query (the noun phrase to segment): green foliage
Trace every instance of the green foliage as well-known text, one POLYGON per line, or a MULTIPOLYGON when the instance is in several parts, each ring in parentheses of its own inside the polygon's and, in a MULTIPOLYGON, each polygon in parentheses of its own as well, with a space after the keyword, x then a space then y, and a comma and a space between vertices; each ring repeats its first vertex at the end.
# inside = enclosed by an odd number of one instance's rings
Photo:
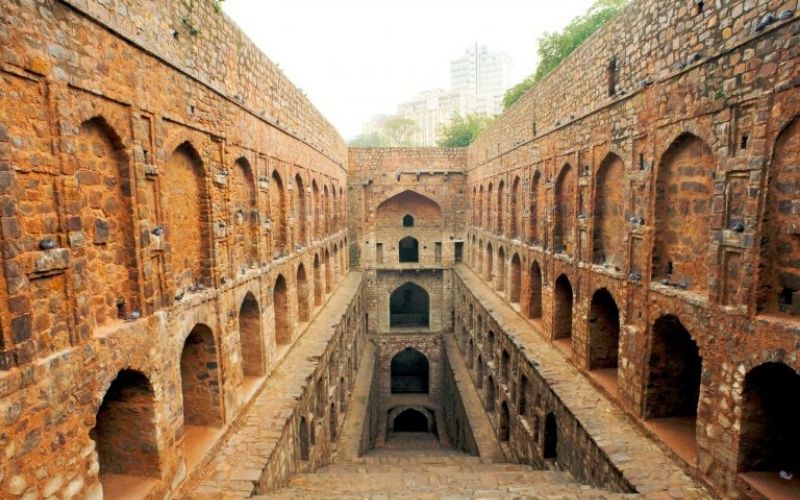
POLYGON ((465 147, 470 145, 474 140, 494 119, 482 114, 469 114, 464 117, 460 116, 456 116, 449 125, 443 126, 440 131, 440 137, 436 144, 440 147, 465 147))
POLYGON ((512 105, 531 88, 554 69, 587 39, 606 23, 615 16, 629 0, 596 0, 587 13, 574 19, 560 32, 546 33, 540 38, 537 52, 539 56, 539 61, 536 71, 522 82, 508 90, 504 96, 504 109, 508 109, 512 105))
POLYGON ((349 145, 353 147, 381 147, 385 145, 384 138, 378 132, 374 132, 369 134, 360 134, 354 139, 349 142, 349 145))
POLYGON ((400 117, 395 117, 386 121, 383 125, 382 131, 368 134, 361 134, 349 142, 349 145, 355 147, 406 147, 415 146, 413 136, 419 129, 417 123, 412 119, 400 117))
POLYGON ((384 126, 383 136, 387 146, 396 147, 406 147, 415 145, 413 141, 413 134, 418 131, 418 124, 412 119, 399 117, 395 117, 387 121, 384 126))

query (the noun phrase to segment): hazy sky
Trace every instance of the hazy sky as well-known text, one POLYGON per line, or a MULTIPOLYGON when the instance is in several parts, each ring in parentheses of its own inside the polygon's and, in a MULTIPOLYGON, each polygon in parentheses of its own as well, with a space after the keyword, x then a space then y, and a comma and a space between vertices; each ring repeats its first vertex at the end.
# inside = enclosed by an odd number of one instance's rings
POLYGON ((294 84, 304 90, 315 105, 337 128, 344 138, 349 140, 360 133, 362 124, 376 113, 393 113, 399 103, 412 97, 419 91, 435 88, 449 88, 449 62, 477 41, 495 50, 507 52, 514 59, 514 82, 519 81, 532 72, 536 63, 536 42, 543 32, 557 30, 588 9, 593 0, 411 0, 389 2, 384 0, 226 0, 224 10, 273 61, 278 63, 294 84))

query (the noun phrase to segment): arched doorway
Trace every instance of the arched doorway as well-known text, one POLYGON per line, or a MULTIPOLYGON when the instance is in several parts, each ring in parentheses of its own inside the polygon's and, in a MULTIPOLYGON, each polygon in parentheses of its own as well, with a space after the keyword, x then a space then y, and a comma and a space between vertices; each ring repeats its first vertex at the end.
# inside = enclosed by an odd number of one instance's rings
POLYGON ((696 426, 697 410, 701 386, 702 362, 698 347, 689 333, 677 317, 670 315, 665 315, 657 319, 653 325, 645 400, 645 416, 651 429, 668 445, 687 462, 694 463, 696 458, 696 426))
POLYGON ((518 254, 515 253, 511 260, 509 294, 510 303, 518 305, 520 303, 521 287, 521 262, 518 254))
POLYGON ((560 348, 571 351, 572 324, 573 310, 573 290, 570 281, 565 275, 561 275, 556 281, 555 288, 555 305, 553 331, 553 339, 560 348))
POLYGON ((301 322, 308 322, 310 318, 309 291, 308 286, 308 282, 305 270, 304 264, 301 263, 297 268, 296 277, 296 289, 298 309, 298 320, 301 322))
POLYGON ((186 338, 180 359, 181 379, 183 398, 183 404, 184 424, 188 426, 204 426, 219 427, 222 423, 222 410, 220 398, 221 383, 215 338, 210 328, 202 324, 197 324, 186 338))
POLYGON ((253 294, 248 292, 241 305, 239 312, 239 328, 243 365, 243 376, 263 376, 265 369, 265 358, 263 338, 261 333, 260 314, 258 303, 253 294))
POLYGON ((800 488, 800 386, 800 375, 785 364, 772 362, 757 366, 746 375, 742 391, 738 468, 739 472, 748 472, 762 480, 774 479, 800 488), (793 483, 778 478, 780 470, 794 475, 793 483), (771 474, 758 474, 764 472, 771 472, 771 474))
POLYGON ((528 309, 527 314, 529 319, 539 319, 542 315, 542 274, 538 262, 534 261, 531 265, 529 276, 528 305, 528 309))
POLYGON ((551 412, 546 415, 545 421, 543 441, 543 459, 556 460, 558 455, 558 431, 556 418, 554 414, 551 412))
POLYGON ((499 438, 501 442, 508 442, 510 439, 510 416, 508 404, 504 401, 501 406, 500 418, 499 427, 499 438))
POLYGON ((275 341, 278 346, 284 346, 291 343, 291 327, 289 311, 289 304, 286 280, 282 275, 278 275, 273 290, 273 317, 275 332, 275 341))
POLYGON ((415 409, 406 409, 396 416, 394 420, 393 433, 429 433, 429 423, 427 418, 419 411, 415 409))
POLYGON ((596 291, 592 298, 588 321, 589 330, 588 367, 594 377, 613 394, 617 392, 617 375, 620 329, 619 309, 612 295, 607 289, 604 288, 596 291))
POLYGON ((409 236, 400 240, 398 245, 399 255, 399 263, 414 263, 419 262, 419 242, 414 238, 409 236))
POLYGON ((391 361, 391 393, 428 393, 429 389, 429 363, 427 358, 420 352, 412 348, 406 348, 395 355, 391 361))
MULTIPOLYGON (((155 398, 153 389, 146 376, 136 370, 121 370, 111 384, 97 412, 95 427, 90 431, 90 436, 96 443, 95 449, 98 457, 100 479, 103 485, 106 498, 124 497, 123 486, 114 479, 116 475, 136 476, 145 481, 153 481, 159 478, 161 473, 155 419, 155 398)), ((130 483, 126 481, 125 487, 130 487, 130 483)))
POLYGON ((429 315, 430 301, 428 293, 421 287, 413 283, 409 282, 396 289, 390 296, 390 328, 413 328, 417 327, 426 328, 429 326, 429 315))

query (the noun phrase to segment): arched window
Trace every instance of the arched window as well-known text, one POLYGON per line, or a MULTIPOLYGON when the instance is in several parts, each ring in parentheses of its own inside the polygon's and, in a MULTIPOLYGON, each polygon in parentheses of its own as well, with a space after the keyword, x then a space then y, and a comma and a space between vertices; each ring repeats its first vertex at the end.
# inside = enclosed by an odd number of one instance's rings
POLYGON ((398 247, 399 251, 399 262, 404 263, 412 263, 419 262, 419 243, 414 237, 407 237, 400 240, 398 247))
POLYGON ((423 354, 416 350, 411 348, 407 348, 393 356, 391 363, 391 393, 428 393, 429 387, 429 363, 427 358, 423 354))
POLYGON ((402 223, 403 227, 414 227, 414 217, 410 215, 405 215, 403 218, 402 223))
POLYGON ((407 327, 429 327, 429 295, 424 289, 412 283, 407 283, 397 289, 390 295, 390 327, 394 328, 398 327, 402 328, 407 327))

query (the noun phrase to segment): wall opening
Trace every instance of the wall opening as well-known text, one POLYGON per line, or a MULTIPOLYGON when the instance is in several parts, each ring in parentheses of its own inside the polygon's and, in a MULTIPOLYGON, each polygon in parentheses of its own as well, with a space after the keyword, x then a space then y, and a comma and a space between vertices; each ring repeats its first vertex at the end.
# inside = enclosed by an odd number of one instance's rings
POLYGON ((397 415, 394 420, 393 433, 429 433, 428 420, 424 414, 417 410, 413 409, 406 409, 397 415))
POLYGON ((519 206, 520 194, 520 179, 517 175, 512 183, 510 207, 510 234, 512 239, 520 239, 520 220, 522 213, 519 206))
POLYGON ((100 476, 108 498, 114 490, 114 475, 125 475, 146 478, 160 478, 160 466, 155 419, 155 398, 153 389, 147 377, 138 371, 130 370, 122 370, 111 384, 97 412, 95 426, 90 433, 90 437, 95 441, 98 458, 100 476))
POLYGON ((401 239, 398 245, 399 255, 399 263, 414 263, 419 262, 419 242, 414 238, 409 236, 401 239))
POLYGON ((499 440, 502 442, 508 442, 510 439, 510 417, 509 408, 506 402, 504 401, 501 406, 499 426, 499 440))
MULTIPOLYGON (((301 262, 297 269, 296 276, 296 295, 298 307, 298 320, 301 322, 308 322, 310 318, 310 310, 309 297, 308 282, 304 266, 301 262)), ((318 268, 318 259, 315 262, 318 268)), ((318 285, 315 281, 315 289, 318 285)), ((317 270, 315 266, 315 274, 317 270)))
POLYGON ((244 376, 252 376, 257 377, 265 375, 265 356, 263 338, 261 333, 260 312, 258 303, 253 294, 248 292, 241 305, 239 312, 239 325, 240 341, 242 354, 243 372, 244 376))
POLYGON ((402 226, 405 227, 414 227, 414 217, 410 215, 405 215, 403 218, 402 222, 402 226))
POLYGON ((543 442, 543 459, 556 460, 558 456, 558 430, 556 418, 553 412, 547 414, 545 420, 543 442))
POLYGON ((528 228, 527 227, 528 234, 527 236, 529 243, 533 244, 541 241, 539 234, 539 220, 540 216, 539 211, 540 205, 539 200, 544 200, 544 193, 539 191, 543 188, 543 184, 540 180, 541 174, 537 171, 533 175, 530 185, 529 194, 530 194, 528 228))
POLYGON ((746 375, 742 392, 741 432, 740 430, 738 468, 740 472, 773 472, 769 475, 764 475, 764 479, 772 478, 779 480, 778 473, 782 471, 792 474, 800 481, 800 420, 800 375, 783 363, 766 363, 753 369, 746 375))
POLYGON ((288 246, 286 212, 286 197, 284 185, 279 173, 273 170, 271 181, 269 186, 270 208, 270 213, 272 225, 273 245, 273 256, 281 255, 286 251, 288 246))
POLYGON ((219 427, 222 423, 222 410, 220 396, 221 383, 219 369, 219 361, 217 355, 217 348, 212 331, 207 325, 197 324, 192 330, 185 341, 180 360, 181 381, 183 400, 184 426, 219 427))
POLYGON ((391 361, 391 393, 428 393, 429 389, 429 363, 427 358, 423 354, 416 350, 411 348, 407 348, 395 355, 391 361))
POLYGON ((613 297, 607 289, 604 288, 596 291, 592 298, 589 316, 589 370, 613 370, 615 378, 618 364, 618 359, 620 327, 619 309, 613 297))
POLYGON ((298 173, 295 177, 296 193, 296 208, 295 206, 299 242, 303 243, 307 243, 309 239, 307 231, 307 218, 308 220, 306 194, 304 184, 301 176, 298 173))
POLYGON ((503 234, 504 228, 504 216, 505 214, 504 209, 505 183, 501 180, 498 186, 497 210, 496 234, 503 234))
POLYGON ((497 280, 495 286, 496 290, 501 292, 505 290, 505 251, 501 246, 498 250, 497 269, 497 280))
POLYGON ((698 347, 677 317, 666 315, 657 319, 652 328, 644 413, 648 427, 679 455, 689 463, 696 463, 696 430, 697 410, 701 385, 702 363, 698 347))
POLYGON ((533 319, 541 318, 542 314, 542 274, 538 262, 534 261, 531 265, 529 277, 528 304, 528 318, 533 319))
POLYGON ((409 328, 420 327, 425 328, 429 327, 430 301, 428 293, 421 287, 413 283, 409 282, 396 289, 390 296, 390 328, 409 328))
POLYGON ((495 412, 496 395, 496 391, 494 378, 490 375, 487 380, 485 392, 486 404, 486 410, 489 412, 495 412))
POLYGON ((310 442, 309 427, 307 422, 305 418, 301 417, 299 425, 298 437, 299 441, 300 455, 301 460, 306 461, 310 460, 310 442))
POLYGON ((770 235, 761 250, 758 308, 758 312, 787 314, 800 317, 800 212, 797 208, 797 198, 800 191, 800 171, 797 167, 800 163, 800 119, 796 119, 782 131, 776 142, 772 162, 769 169, 769 185, 763 226, 765 235, 770 235))
POLYGON ((593 235, 593 263, 621 270, 624 250, 624 242, 626 222, 624 217, 625 201, 625 170, 623 161, 615 154, 609 153, 598 170, 596 184, 595 221, 593 235))
POLYGON ((275 327, 275 341, 278 346, 284 346, 291 343, 291 329, 288 294, 287 287, 285 278, 280 274, 275 283, 273 290, 273 320, 275 327))
POLYGON ((554 323, 553 327, 554 333, 554 340, 568 340, 572 338, 573 297, 573 290, 570 281, 565 275, 561 275, 556 281, 555 288, 555 304, 554 323))
POLYGON ((435 242, 435 253, 434 251, 435 257, 435 263, 440 264, 442 261, 442 243, 440 242, 435 242))
MULTIPOLYGON (((323 277, 320 259, 318 254, 314 254, 313 269, 314 305, 319 306, 322 304, 324 296, 324 286, 322 282, 323 277)), ((308 293, 306 289, 306 302, 308 301, 307 297, 308 293)))
POLYGON ((383 244, 381 243, 377 243, 376 246, 376 263, 381 264, 383 263, 383 244))
POLYGON ((484 277, 487 283, 491 284, 494 276, 493 262, 494 260, 493 249, 491 243, 487 243, 486 252, 486 258, 485 275, 484 277))
POLYGON ((655 213, 655 234, 653 252, 652 272, 653 280, 695 291, 705 291, 707 287, 707 260, 715 162, 712 152, 702 140, 690 134, 684 134, 675 140, 663 156, 658 171, 656 186, 655 213))
POLYGON ((337 438, 337 433, 338 421, 335 403, 331 403, 329 410, 329 425, 330 441, 335 442, 337 438))
POLYGON ((463 261, 464 247, 464 243, 462 242, 455 242, 454 247, 454 260, 456 263, 460 263, 463 261))
POLYGON ((575 218, 575 199, 576 184, 574 171, 568 163, 563 167, 557 179, 555 187, 556 205, 554 208, 554 252, 572 255, 573 245, 575 218))
POLYGON ((519 389, 518 410, 518 414, 523 416, 527 415, 528 401, 528 392, 530 391, 530 387, 528 379, 525 375, 521 375, 520 378, 519 389))
POLYGON ((521 288, 521 262, 518 254, 515 253, 511 259, 509 289, 509 299, 512 304, 520 304, 521 288))
POLYGON ((510 363, 510 356, 507 350, 503 349, 501 356, 500 364, 501 378, 501 383, 507 385, 509 381, 510 363))

